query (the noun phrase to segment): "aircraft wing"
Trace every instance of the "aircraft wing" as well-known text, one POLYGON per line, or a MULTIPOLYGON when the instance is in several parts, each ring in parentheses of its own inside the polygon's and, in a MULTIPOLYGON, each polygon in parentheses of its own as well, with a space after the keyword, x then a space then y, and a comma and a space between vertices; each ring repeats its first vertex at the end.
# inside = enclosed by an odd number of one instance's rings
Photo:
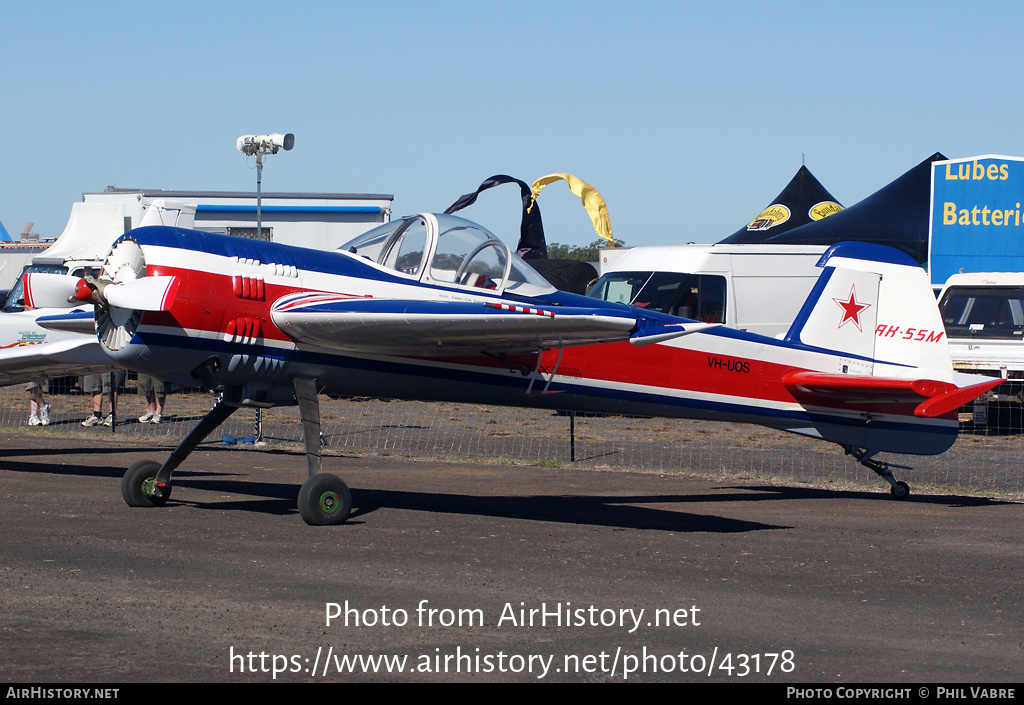
POLYGON ((70 375, 94 374, 116 369, 111 360, 102 350, 96 337, 83 335, 77 338, 36 344, 16 345, 0 349, 0 386, 22 383, 37 379, 70 375))
POLYGON ((805 371, 794 371, 783 376, 782 381, 800 402, 835 404, 839 402, 848 404, 895 403, 915 404, 914 416, 932 418, 942 416, 974 400, 1003 381, 998 378, 975 377, 984 381, 962 387, 952 383, 925 379, 916 380, 855 375, 830 374, 805 371))
POLYGON ((694 322, 680 324, 667 333, 664 325, 645 328, 639 325, 637 316, 626 310, 557 306, 544 307, 497 300, 491 302, 396 300, 345 297, 332 294, 303 293, 284 297, 272 306, 271 315, 275 325, 296 341, 343 352, 405 355, 456 356, 474 352, 499 353, 523 353, 545 349, 631 340, 636 344, 660 340, 706 329, 707 325, 694 322))

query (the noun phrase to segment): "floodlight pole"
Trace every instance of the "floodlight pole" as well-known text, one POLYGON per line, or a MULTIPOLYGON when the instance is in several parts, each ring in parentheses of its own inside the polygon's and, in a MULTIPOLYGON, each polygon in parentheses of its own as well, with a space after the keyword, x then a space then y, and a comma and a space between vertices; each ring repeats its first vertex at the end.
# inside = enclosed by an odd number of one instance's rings
POLYGON ((262 240, 262 179, 263 157, 268 154, 276 154, 280 148, 291 150, 294 144, 294 135, 275 133, 268 135, 243 135, 236 140, 236 148, 248 156, 255 156, 257 169, 257 239, 262 240))
POLYGON ((262 241, 261 215, 261 179, 263 163, 263 152, 261 151, 256 153, 257 175, 257 241, 262 241))
MULTIPOLYGON (((236 140, 236 148, 248 156, 255 156, 257 169, 257 240, 262 241, 262 179, 263 157, 267 154, 276 154, 280 148, 291 150, 294 144, 294 137, 291 133, 285 134, 275 133, 268 135, 243 135, 236 140)), ((262 409, 257 407, 254 431, 255 442, 259 442, 263 436, 262 419, 262 409)))

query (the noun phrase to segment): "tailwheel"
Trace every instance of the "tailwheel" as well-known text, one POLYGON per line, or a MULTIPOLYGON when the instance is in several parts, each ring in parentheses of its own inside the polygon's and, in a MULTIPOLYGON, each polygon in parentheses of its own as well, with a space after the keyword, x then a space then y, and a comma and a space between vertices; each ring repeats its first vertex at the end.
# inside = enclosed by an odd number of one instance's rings
POLYGON ((157 474, 161 467, 160 463, 153 461, 147 460, 138 462, 129 467, 122 479, 121 488, 123 498, 128 505, 134 507, 157 507, 165 504, 171 493, 171 486, 169 482, 161 484, 159 487, 156 483, 157 474))
POLYGON ((902 481, 898 481, 892 485, 890 491, 893 497, 897 499, 907 499, 910 494, 910 489, 907 483, 902 481))
POLYGON ((331 474, 319 473, 310 477, 303 483, 298 496, 298 507, 300 515, 307 524, 315 526, 335 525, 346 522, 352 508, 351 493, 347 485, 339 478, 331 474))
POLYGON ((884 479, 890 484, 890 492, 893 497, 900 500, 906 500, 910 494, 910 489, 908 484, 902 481, 897 481, 893 475, 892 468, 909 470, 909 467, 892 464, 872 459, 877 452, 866 449, 855 449, 851 447, 844 447, 845 452, 853 457, 861 464, 870 469, 884 479))

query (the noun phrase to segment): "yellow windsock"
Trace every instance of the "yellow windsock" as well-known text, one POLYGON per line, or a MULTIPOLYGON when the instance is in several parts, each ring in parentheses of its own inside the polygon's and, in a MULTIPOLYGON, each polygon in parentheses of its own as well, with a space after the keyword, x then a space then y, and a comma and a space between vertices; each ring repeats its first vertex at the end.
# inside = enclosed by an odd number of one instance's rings
POLYGON ((614 241, 605 202, 599 192, 587 183, 570 174, 561 173, 548 175, 537 179, 532 186, 532 196, 529 212, 541 189, 545 186, 556 181, 562 180, 566 181, 571 191, 580 197, 584 207, 590 215, 596 232, 601 237, 609 241, 609 246, 614 246, 614 241))

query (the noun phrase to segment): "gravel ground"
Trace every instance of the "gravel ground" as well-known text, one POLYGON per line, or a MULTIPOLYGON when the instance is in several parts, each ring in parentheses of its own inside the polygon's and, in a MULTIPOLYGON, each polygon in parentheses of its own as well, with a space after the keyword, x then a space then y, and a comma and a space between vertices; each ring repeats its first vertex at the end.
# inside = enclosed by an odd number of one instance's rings
POLYGON ((327 465, 353 487, 354 513, 342 527, 306 527, 294 504, 305 471, 303 454, 294 446, 202 446, 176 474, 171 501, 160 509, 132 509, 119 496, 120 476, 132 462, 166 456, 173 444, 158 438, 24 429, 0 433, 0 532, 4 537, 0 570, 0 682, 123 685, 119 698, 152 695, 137 684, 160 682, 725 682, 781 684, 900 684, 904 687, 1019 683, 1024 653, 1020 556, 1024 548, 1024 504, 958 494, 916 494, 907 502, 895 502, 879 491, 835 487, 821 489, 736 477, 588 469, 582 466, 456 461, 332 451, 327 465), (572 622, 540 615, 576 609, 572 622))

